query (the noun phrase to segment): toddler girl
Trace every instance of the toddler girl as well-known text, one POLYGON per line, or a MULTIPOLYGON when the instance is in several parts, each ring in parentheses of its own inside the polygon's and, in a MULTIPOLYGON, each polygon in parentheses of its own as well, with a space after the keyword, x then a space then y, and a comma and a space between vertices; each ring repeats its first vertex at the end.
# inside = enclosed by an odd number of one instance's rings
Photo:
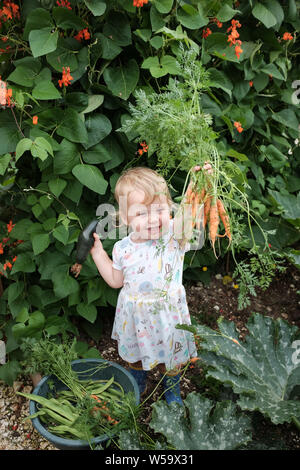
MULTIPOLYGON (((185 291, 182 281, 183 264, 185 252, 191 249, 191 244, 182 231, 182 217, 170 218, 173 204, 166 181, 154 170, 144 167, 134 167, 123 172, 116 184, 115 197, 119 205, 119 214, 121 222, 131 229, 129 235, 114 244, 111 260, 104 250, 98 235, 94 233, 95 243, 90 253, 103 279, 113 288, 121 288, 118 298, 112 334, 112 338, 118 341, 118 353, 129 365, 130 371, 137 381, 141 394, 145 394, 147 372, 157 366, 164 377, 163 382, 167 402, 176 401, 182 405, 179 384, 181 366, 197 355, 193 334, 176 328, 176 324, 191 324, 185 291)), ((202 243, 195 248, 202 248, 202 243)), ((193 169, 199 170, 200 166, 193 169)))

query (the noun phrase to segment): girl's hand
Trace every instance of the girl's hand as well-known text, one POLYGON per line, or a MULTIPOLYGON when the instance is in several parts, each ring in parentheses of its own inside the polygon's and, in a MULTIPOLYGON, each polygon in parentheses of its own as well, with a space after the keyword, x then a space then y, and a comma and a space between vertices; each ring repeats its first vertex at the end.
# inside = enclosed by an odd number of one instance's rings
POLYGON ((206 171, 208 175, 213 173, 213 170, 211 164, 207 161, 206 161, 203 167, 202 167, 198 165, 194 167, 193 166, 193 171, 198 171, 202 169, 206 171))
POLYGON ((95 241, 93 246, 90 251, 90 253, 92 256, 92 257, 101 251, 104 250, 103 247, 102 243, 97 233, 95 232, 94 231, 93 236, 95 241))

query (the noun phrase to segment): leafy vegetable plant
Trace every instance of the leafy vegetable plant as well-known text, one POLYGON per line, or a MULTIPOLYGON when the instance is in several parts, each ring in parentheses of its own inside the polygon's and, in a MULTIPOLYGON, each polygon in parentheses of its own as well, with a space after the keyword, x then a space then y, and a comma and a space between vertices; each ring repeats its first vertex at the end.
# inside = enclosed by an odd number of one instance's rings
POLYGON ((258 411, 270 418, 273 423, 277 424, 293 421, 300 430, 300 402, 294 399, 292 393, 295 387, 300 385, 300 364, 295 359, 294 341, 299 333, 299 328, 290 325, 281 319, 274 320, 269 317, 258 314, 253 314, 247 325, 248 334, 242 342, 233 323, 220 318, 218 322, 219 331, 215 331, 206 326, 198 325, 192 327, 182 326, 177 327, 193 331, 201 341, 200 358, 210 367, 207 376, 213 377, 223 383, 230 385, 235 393, 240 395, 237 403, 243 410, 258 411))

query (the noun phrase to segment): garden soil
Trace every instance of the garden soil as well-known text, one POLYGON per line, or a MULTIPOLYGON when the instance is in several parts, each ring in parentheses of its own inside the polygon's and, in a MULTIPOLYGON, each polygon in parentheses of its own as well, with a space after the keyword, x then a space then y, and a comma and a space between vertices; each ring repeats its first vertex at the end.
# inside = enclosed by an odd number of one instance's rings
MULTIPOLYGON (((290 265, 285 272, 278 275, 266 291, 257 291, 257 296, 251 298, 251 304, 244 309, 239 311, 237 307, 238 290, 228 278, 217 274, 212 277, 210 283, 205 285, 200 282, 187 281, 185 285, 190 313, 199 321, 212 328, 217 328, 217 319, 221 316, 234 322, 242 340, 247 332, 246 324, 252 313, 258 313, 275 318, 281 318, 300 328, 300 297, 297 293, 300 289, 300 272, 290 265)), ((35 431, 29 419, 24 422, 24 417, 28 416, 28 401, 14 393, 19 390, 30 393, 34 387, 30 378, 21 376, 14 383, 12 388, 0 382, 0 450, 56 450, 53 446, 35 431)), ((293 424, 274 425, 258 412, 252 413, 253 437, 252 441, 247 445, 247 449, 274 450, 300 450, 300 434, 293 424)), ((211 399, 230 398, 234 400, 234 394, 230 397, 226 397, 221 385, 212 379, 205 379, 205 367, 199 359, 194 365, 189 367, 182 380, 181 390, 183 399, 192 391, 196 391, 211 399)), ((92 346, 97 348, 104 359, 116 362, 126 367, 126 365, 118 356, 116 342, 110 338, 113 320, 113 314, 103 316, 103 333, 100 340, 96 342, 82 333, 78 339, 86 341, 92 346)), ((164 391, 158 383, 160 379, 159 373, 154 370, 149 373, 148 382, 148 396, 152 394, 145 404, 143 413, 140 418, 141 422, 147 424, 151 419, 152 405, 164 391)))

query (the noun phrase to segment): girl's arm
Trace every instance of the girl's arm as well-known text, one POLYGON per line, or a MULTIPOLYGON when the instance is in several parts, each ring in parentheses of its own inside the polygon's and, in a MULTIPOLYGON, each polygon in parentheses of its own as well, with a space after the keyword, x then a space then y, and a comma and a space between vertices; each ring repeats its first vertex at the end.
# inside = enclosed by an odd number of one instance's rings
POLYGON ((99 272, 102 277, 110 287, 115 288, 119 288, 123 286, 124 279, 123 272, 120 270, 114 269, 112 266, 113 261, 109 257, 103 247, 99 237, 95 232, 94 234, 95 242, 90 252, 94 261, 99 272))

